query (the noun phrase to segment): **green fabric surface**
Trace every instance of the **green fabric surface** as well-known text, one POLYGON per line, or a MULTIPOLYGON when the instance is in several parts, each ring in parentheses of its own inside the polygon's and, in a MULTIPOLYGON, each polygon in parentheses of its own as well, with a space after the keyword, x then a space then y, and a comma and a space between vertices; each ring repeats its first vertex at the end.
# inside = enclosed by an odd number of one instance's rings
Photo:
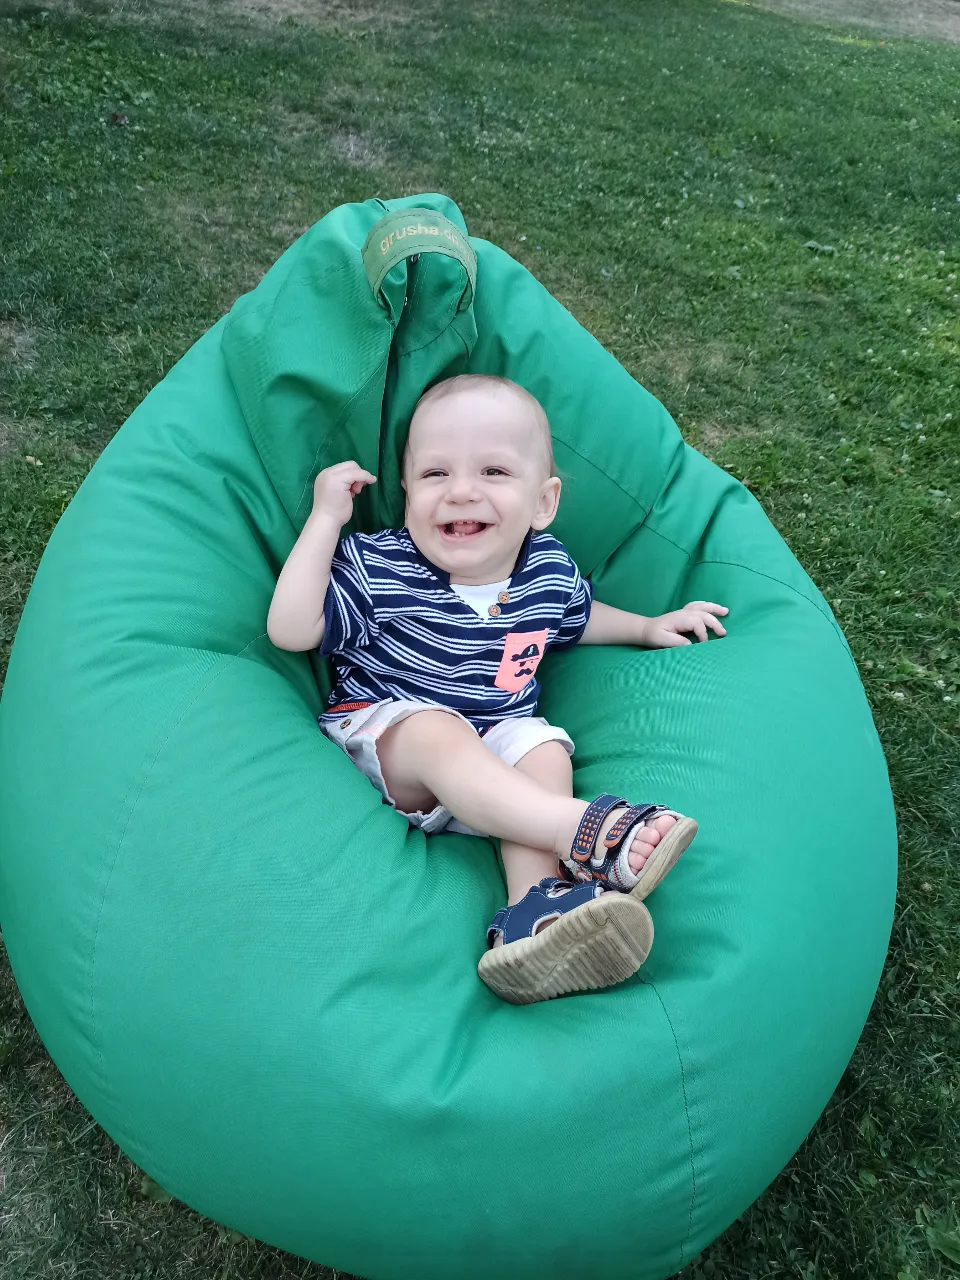
POLYGON ((25 608, 0 709, 0 926, 24 1000, 50 1053, 79 1098, 131 1158, 179 1199, 235 1229, 371 1280, 602 1277, 656 1280, 674 1273, 740 1214, 787 1162, 821 1112, 850 1057, 871 1004, 888 942, 896 875, 895 824, 885 764, 856 668, 829 608, 749 493, 685 444, 668 414, 523 268, 497 247, 478 239, 475 293, 458 258, 424 251, 391 267, 375 300, 360 255, 369 232, 388 211, 429 207, 466 233, 460 210, 440 194, 339 207, 306 233, 156 387, 107 447, 54 531, 25 608), (727 639, 660 652, 584 646, 543 661, 541 713, 572 733, 577 795, 613 791, 692 814, 700 836, 650 902, 657 940, 637 977, 611 990, 519 1008, 502 1003, 475 976, 486 925, 505 897, 491 842, 411 831, 315 725, 329 681, 318 660, 273 649, 264 624, 276 577, 308 513, 317 469, 352 456, 380 477, 357 501, 354 527, 370 530, 403 522, 398 467, 412 407, 431 381, 465 370, 509 375, 542 400, 551 421, 564 496, 554 528, 606 603, 653 613, 702 597, 730 606, 727 639), (585 1188, 603 1193, 601 1217, 575 1210, 585 1188))

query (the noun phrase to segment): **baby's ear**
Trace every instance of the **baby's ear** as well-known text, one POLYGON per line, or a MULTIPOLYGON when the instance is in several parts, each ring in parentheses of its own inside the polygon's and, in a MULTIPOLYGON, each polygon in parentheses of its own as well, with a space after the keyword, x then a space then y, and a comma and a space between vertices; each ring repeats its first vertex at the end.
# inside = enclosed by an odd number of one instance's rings
POLYGON ((561 487, 561 480, 555 476, 545 481, 541 488, 537 511, 531 523, 533 529, 540 531, 548 527, 553 521, 556 515, 558 507, 561 487))

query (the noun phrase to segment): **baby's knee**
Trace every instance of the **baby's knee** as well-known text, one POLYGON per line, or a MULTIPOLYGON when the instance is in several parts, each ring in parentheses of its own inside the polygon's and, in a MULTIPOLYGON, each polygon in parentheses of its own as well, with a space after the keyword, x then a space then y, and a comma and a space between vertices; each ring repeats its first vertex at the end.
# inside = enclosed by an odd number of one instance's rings
POLYGON ((424 775, 433 776, 437 761, 455 756, 459 745, 476 740, 476 733, 467 722, 442 710, 427 709, 409 716, 383 730, 377 738, 376 749, 380 769, 389 794, 397 808, 406 813, 429 812, 438 803, 432 790, 424 780, 424 775))
POLYGON ((422 762, 441 752, 447 754, 456 750, 458 742, 476 738, 476 733, 467 722, 442 710, 426 709, 408 716, 384 729, 377 739, 376 748, 383 772, 418 774, 422 762))
POLYGON ((520 759, 540 763, 546 762, 555 766, 567 769, 572 768, 570 754, 564 745, 559 740, 550 740, 537 744, 520 759))
POLYGON ((429 747, 441 742, 445 744, 461 739, 468 740, 477 738, 476 732, 468 722, 460 717, 440 709, 428 708, 408 716, 387 728, 378 740, 378 747, 386 738, 391 742, 401 741, 406 748, 422 745, 429 747))
POLYGON ((515 767, 551 790, 568 790, 572 783, 572 763, 570 754, 561 741, 551 740, 538 744, 529 751, 516 762, 515 767))

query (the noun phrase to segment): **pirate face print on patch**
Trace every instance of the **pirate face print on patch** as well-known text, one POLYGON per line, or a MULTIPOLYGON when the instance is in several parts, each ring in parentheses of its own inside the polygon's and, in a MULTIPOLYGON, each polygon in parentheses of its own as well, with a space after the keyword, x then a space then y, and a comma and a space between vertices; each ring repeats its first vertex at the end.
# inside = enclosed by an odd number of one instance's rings
POLYGON ((494 683, 497 688, 509 692, 517 692, 524 688, 533 678, 544 653, 549 632, 545 629, 537 632, 520 632, 510 633, 506 636, 503 654, 494 683))

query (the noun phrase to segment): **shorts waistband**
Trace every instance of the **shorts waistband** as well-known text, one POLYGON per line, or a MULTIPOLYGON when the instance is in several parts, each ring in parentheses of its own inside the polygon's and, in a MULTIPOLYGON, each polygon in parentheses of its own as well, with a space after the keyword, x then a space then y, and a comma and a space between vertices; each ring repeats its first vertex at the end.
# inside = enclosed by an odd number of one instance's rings
POLYGON ((340 714, 362 710, 374 705, 372 701, 367 701, 360 700, 336 704, 336 705, 327 709, 322 715, 333 715, 340 714))

